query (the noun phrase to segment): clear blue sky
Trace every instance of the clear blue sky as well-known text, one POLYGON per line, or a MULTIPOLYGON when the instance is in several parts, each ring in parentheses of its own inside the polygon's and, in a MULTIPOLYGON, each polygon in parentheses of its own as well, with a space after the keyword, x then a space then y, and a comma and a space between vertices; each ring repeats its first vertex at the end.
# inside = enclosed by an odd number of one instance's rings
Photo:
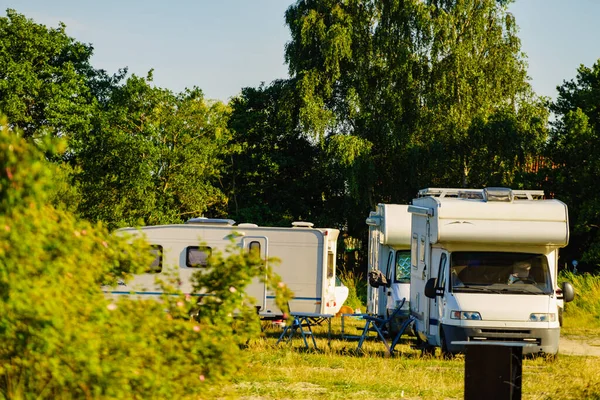
MULTIPOLYGON (((284 45, 289 39, 289 33, 284 21, 284 11, 295 1, 289 0, 60 0, 0 0, 2 15, 7 8, 12 8, 38 22, 55 28, 60 20, 67 25, 67 33, 76 39, 94 45, 93 66, 113 73, 122 67, 128 67, 130 72, 143 76, 153 67, 155 85, 179 92, 186 87, 199 86, 208 98, 226 101, 245 87, 258 87, 262 82, 269 83, 275 79, 287 77, 287 67, 284 62, 284 45)), ((518 0, 510 8, 519 24, 523 50, 527 55, 532 86, 538 94, 555 98, 555 88, 565 80, 573 79, 580 64, 591 66, 600 58, 600 0, 518 0)))

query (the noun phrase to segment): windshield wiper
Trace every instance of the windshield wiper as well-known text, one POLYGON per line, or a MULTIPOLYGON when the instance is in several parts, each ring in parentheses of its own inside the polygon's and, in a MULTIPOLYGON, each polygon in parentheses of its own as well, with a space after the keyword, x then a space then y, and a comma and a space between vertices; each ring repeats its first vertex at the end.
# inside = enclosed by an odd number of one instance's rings
POLYGON ((549 294, 534 286, 535 288, 539 290, 540 291, 532 291, 527 289, 521 288, 516 288, 514 287, 502 289, 502 292, 507 293, 529 294, 534 295, 547 295, 549 294))
POLYGON ((463 291, 461 290, 469 291, 488 292, 501 294, 502 292, 501 291, 484 286, 473 286, 465 285, 463 286, 457 286, 453 287, 453 291, 463 291))

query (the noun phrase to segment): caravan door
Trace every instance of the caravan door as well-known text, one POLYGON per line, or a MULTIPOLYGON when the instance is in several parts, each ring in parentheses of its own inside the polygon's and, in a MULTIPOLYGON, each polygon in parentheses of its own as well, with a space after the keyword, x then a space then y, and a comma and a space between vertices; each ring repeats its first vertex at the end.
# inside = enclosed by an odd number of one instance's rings
MULTIPOLYGON (((258 312, 263 312, 268 309, 267 300, 268 295, 266 281, 266 274, 261 278, 254 278, 251 284, 246 289, 246 294, 251 297, 254 298, 256 307, 258 312)), ((268 245, 268 237, 264 236, 244 236, 242 239, 242 248, 249 253, 254 252, 258 254, 265 264, 266 267, 269 267, 266 264, 269 256, 268 245)))

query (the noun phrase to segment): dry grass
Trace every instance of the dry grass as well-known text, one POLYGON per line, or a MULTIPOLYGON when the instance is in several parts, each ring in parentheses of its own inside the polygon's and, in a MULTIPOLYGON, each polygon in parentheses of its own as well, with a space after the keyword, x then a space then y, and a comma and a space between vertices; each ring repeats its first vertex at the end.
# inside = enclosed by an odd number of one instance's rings
MULTIPOLYGON (((327 342, 326 326, 315 328, 318 350, 304 348, 301 338, 294 338, 291 343, 275 344, 281 329, 271 327, 265 330, 264 337, 249 344, 248 350, 249 361, 245 370, 240 373, 233 383, 206 393, 207 398, 278 399, 435 399, 462 399, 464 394, 464 356, 459 356, 452 360, 445 360, 439 357, 422 357, 420 351, 411 348, 413 341, 408 337, 403 340, 392 357, 388 357, 381 341, 369 340, 363 345, 364 353, 356 353, 357 340, 342 340, 340 318, 335 318, 332 324, 333 336, 330 348, 327 342)), ((572 356, 561 355, 554 361, 539 358, 523 360, 523 399, 600 399, 600 357, 572 356)), ((364 325, 362 321, 345 319, 345 331, 358 333, 357 327, 364 325)))

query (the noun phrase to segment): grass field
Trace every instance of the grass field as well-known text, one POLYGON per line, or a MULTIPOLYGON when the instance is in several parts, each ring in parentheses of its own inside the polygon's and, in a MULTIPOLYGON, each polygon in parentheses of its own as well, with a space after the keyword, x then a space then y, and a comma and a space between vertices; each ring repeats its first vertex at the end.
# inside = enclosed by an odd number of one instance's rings
MULTIPOLYGON (((341 318, 333 318, 332 327, 333 339, 328 347, 326 325, 314 328, 318 349, 305 349, 300 338, 293 339, 291 343, 276 344, 281 328, 273 326, 267 327, 262 337, 249 343, 245 353, 247 357, 247 367, 239 373, 232 383, 205 391, 204 398, 233 399, 421 399, 463 399, 465 356, 458 356, 450 360, 443 359, 440 355, 423 357, 420 351, 412 348, 415 339, 405 336, 391 357, 387 356, 384 345, 380 341, 368 340, 363 346, 363 352, 357 353, 357 340, 343 340, 341 334, 341 318)), ((600 357, 585 355, 564 355, 559 353, 557 359, 529 358, 523 360, 522 399, 600 399, 600 357)), ((568 338, 586 339, 594 343, 600 343, 600 276, 566 274, 560 277, 573 283, 577 294, 575 301, 567 305, 561 336, 568 338)), ((358 334, 365 321, 347 318, 345 322, 345 334, 358 334)))
MULTIPOLYGON (((439 355, 422 357, 420 351, 412 348, 413 339, 405 336, 392 357, 387 356, 384 345, 380 341, 370 340, 365 343, 361 354, 356 352, 357 340, 342 340, 340 318, 335 318, 332 324, 333 337, 330 348, 327 342, 326 326, 315 328, 318 350, 304 348, 301 338, 294 338, 291 343, 275 344, 281 329, 274 327, 266 328, 264 337, 250 343, 247 350, 248 360, 247 367, 232 383, 206 393, 206 398, 283 399, 451 399, 461 399, 464 394, 464 355, 451 360, 444 360, 439 355)), ((555 361, 541 358, 523 360, 522 399, 600 399, 600 357, 560 355, 555 361)), ((346 319, 345 326, 347 333, 363 325, 363 321, 346 319)))

